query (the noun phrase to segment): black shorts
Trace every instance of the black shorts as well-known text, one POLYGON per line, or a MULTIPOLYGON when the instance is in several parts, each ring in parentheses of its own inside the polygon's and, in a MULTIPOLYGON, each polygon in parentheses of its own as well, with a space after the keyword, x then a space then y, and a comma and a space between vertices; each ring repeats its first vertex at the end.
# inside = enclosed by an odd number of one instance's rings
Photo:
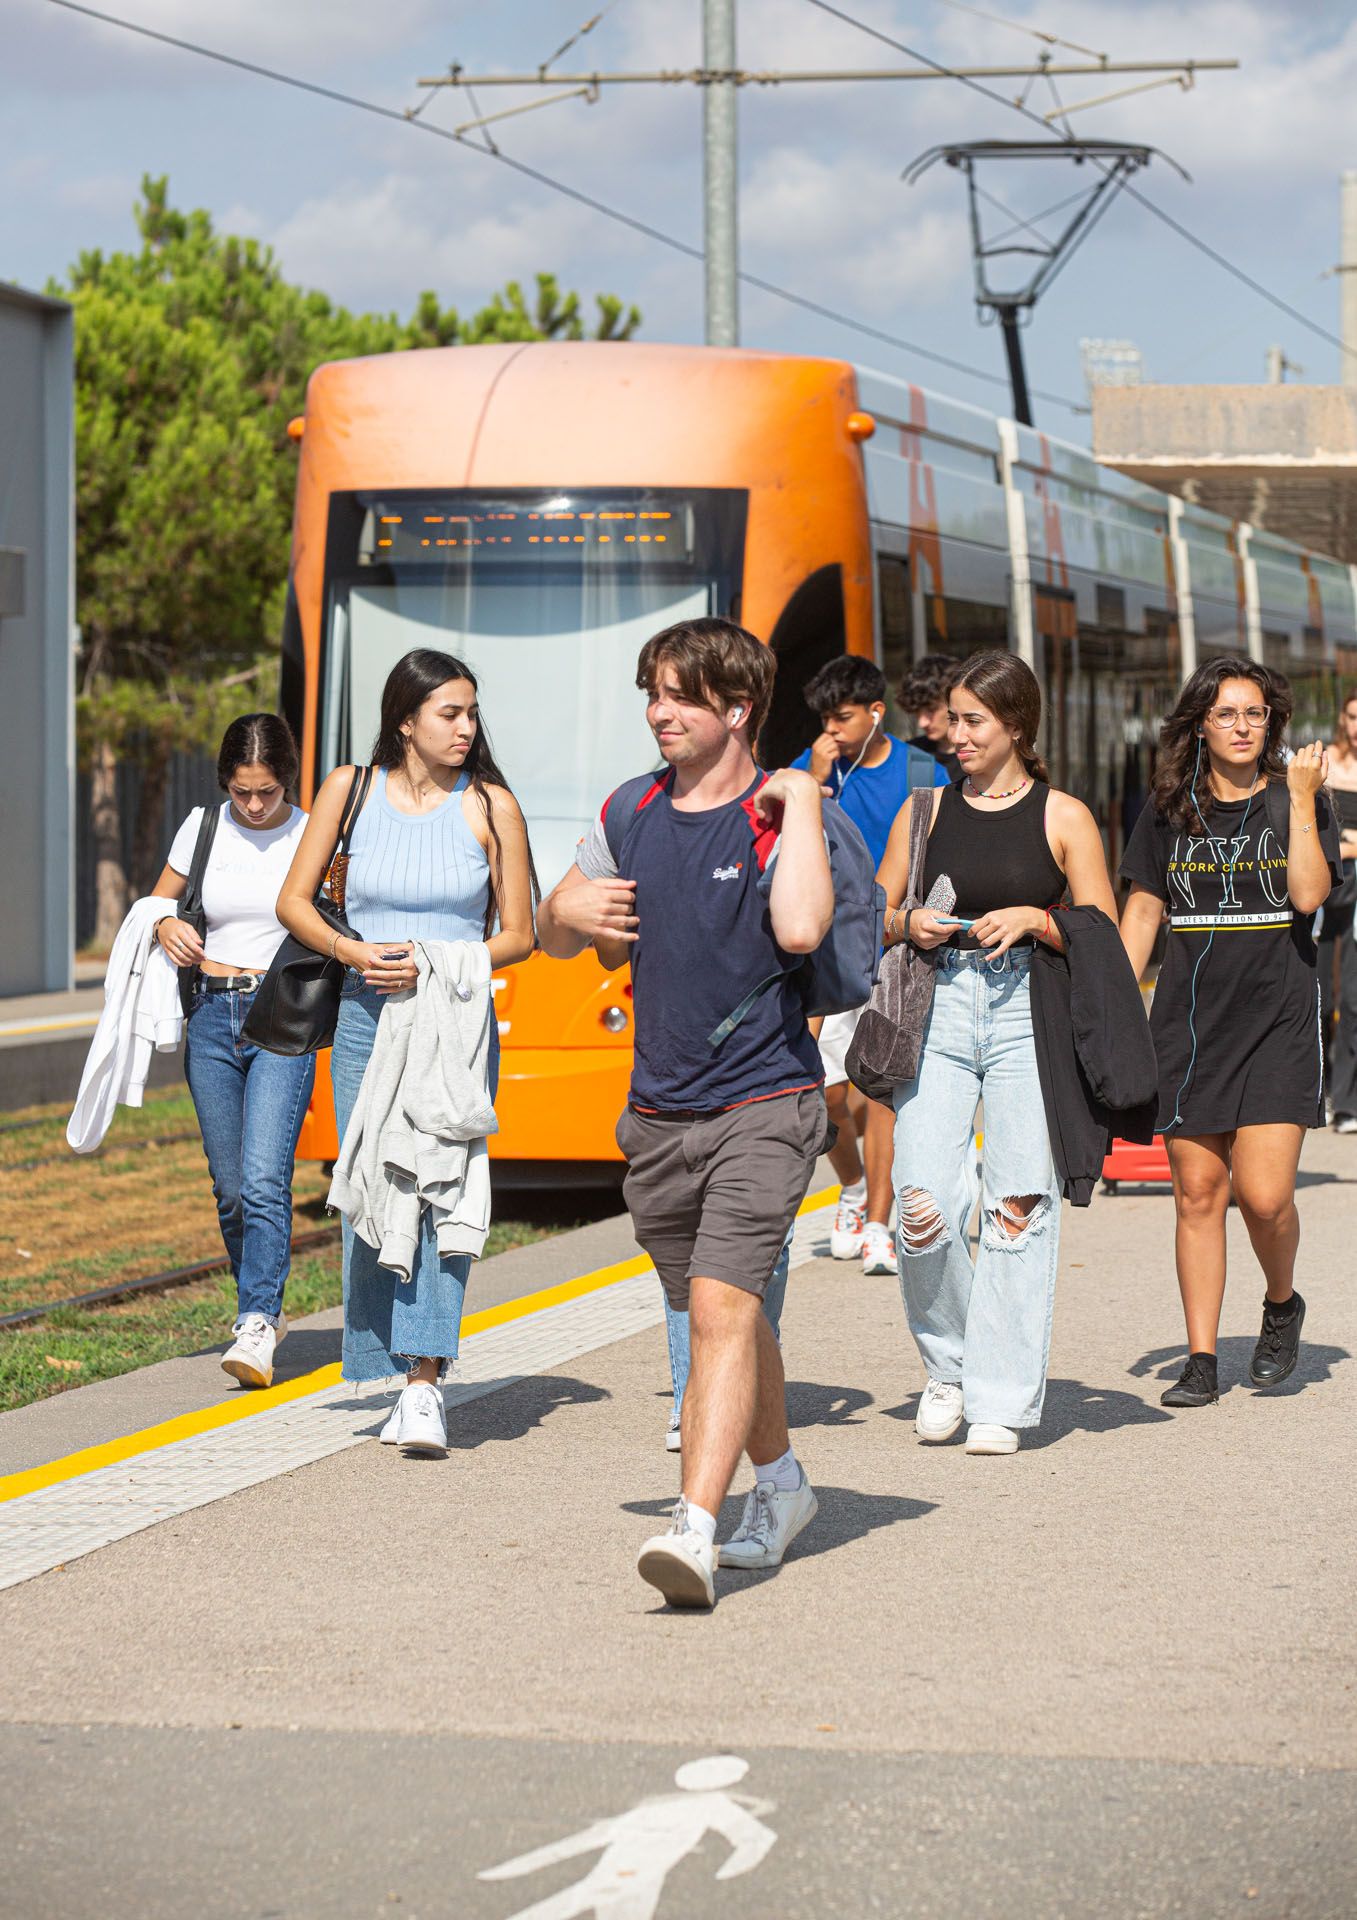
POLYGON ((790 1226, 806 1194, 827 1135, 826 1104, 821 1088, 752 1101, 720 1112, 693 1117, 657 1116, 625 1108, 616 1131, 617 1144, 629 1163, 623 1191, 638 1242, 653 1261, 672 1309, 687 1311, 690 1281, 699 1275, 714 1278, 762 1297, 790 1226))

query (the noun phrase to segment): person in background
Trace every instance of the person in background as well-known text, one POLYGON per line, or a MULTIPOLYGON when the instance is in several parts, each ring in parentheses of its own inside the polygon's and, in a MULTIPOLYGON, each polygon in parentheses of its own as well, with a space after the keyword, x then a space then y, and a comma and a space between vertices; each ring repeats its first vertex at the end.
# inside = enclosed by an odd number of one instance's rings
POLYGON ((1318 940, 1318 961, 1326 1060, 1326 1090, 1336 1132, 1357 1136, 1357 944, 1354 940, 1354 909, 1357 905, 1357 687, 1352 687, 1343 699, 1329 756, 1328 792, 1339 822, 1342 879, 1325 904, 1318 940))
MULTIPOLYGON (((947 772, 932 755, 891 735, 885 728, 886 678, 872 660, 847 653, 827 663, 803 688, 803 697, 823 729, 814 743, 791 763, 796 770, 808 770, 857 825, 878 868, 896 815, 915 788, 947 785, 947 772)), ((892 1274, 897 1266, 889 1225, 892 1195, 893 1114, 878 1102, 867 1101, 849 1084, 844 1060, 862 1009, 824 1018, 818 1036, 829 1116, 839 1135, 829 1158, 843 1188, 829 1239, 834 1259, 860 1258, 864 1275, 892 1274)))
POLYGON ((260 982, 286 932, 276 913, 276 899, 306 825, 306 815, 288 799, 300 774, 297 747, 286 721, 273 714, 255 713, 233 720, 222 738, 217 779, 225 794, 202 884, 205 939, 172 909, 183 898, 205 809, 194 808, 179 828, 154 892, 170 909, 155 925, 155 937, 173 964, 196 971, 186 1025, 185 1069, 211 1173, 221 1233, 238 1291, 233 1344, 222 1359, 222 1369, 248 1387, 264 1388, 272 1382, 274 1352, 287 1330, 283 1298, 291 1257, 293 1169, 296 1145, 314 1084, 314 1055, 279 1056, 242 1041, 241 1030, 260 982))
POLYGON ((953 749, 949 727, 948 700, 958 669, 956 656, 932 652, 921 657, 903 678, 897 693, 897 703, 902 713, 914 718, 919 733, 909 743, 917 749, 931 753, 944 769, 948 781, 955 781, 962 776, 962 766, 953 749))
MULTIPOLYGON (((520 962, 533 950, 533 874, 527 831, 520 808, 493 758, 470 668, 446 652, 420 648, 407 653, 392 669, 383 687, 372 790, 351 835, 344 906, 356 937, 336 936, 312 903, 332 859, 354 770, 341 766, 327 777, 278 904, 295 937, 348 966, 332 1057, 337 1132, 342 1143, 370 1059, 386 997, 414 989, 418 975, 413 942, 485 942, 493 970, 520 962)), ((410 1278, 404 1282, 344 1220, 343 1378, 360 1383, 405 1373, 407 1382, 380 1438, 412 1454, 443 1455, 447 1446, 446 1410, 440 1381, 458 1349, 470 1255, 440 1252, 430 1209, 424 1205, 410 1278)))
POLYGON ((1255 1387, 1278 1385, 1296 1367, 1305 1306, 1293 1284, 1300 1229, 1294 1191, 1305 1129, 1323 1124, 1322 1055, 1313 917, 1338 879, 1339 832, 1323 788, 1327 757, 1321 742, 1300 747, 1287 761, 1281 744, 1293 709, 1288 681, 1255 661, 1227 655, 1201 664, 1188 679, 1162 730, 1151 804, 1141 813, 1121 861, 1121 877, 1131 884, 1121 921, 1122 940, 1136 974, 1144 974, 1167 906, 1170 930, 1153 1000, 1151 1027, 1159 1068, 1158 1130, 1166 1137, 1176 1210, 1176 1260, 1189 1352, 1181 1378, 1160 1397, 1171 1408, 1199 1408, 1218 1400, 1217 1337, 1226 1280, 1227 1209, 1234 1198, 1265 1279, 1262 1327, 1248 1373, 1255 1387))

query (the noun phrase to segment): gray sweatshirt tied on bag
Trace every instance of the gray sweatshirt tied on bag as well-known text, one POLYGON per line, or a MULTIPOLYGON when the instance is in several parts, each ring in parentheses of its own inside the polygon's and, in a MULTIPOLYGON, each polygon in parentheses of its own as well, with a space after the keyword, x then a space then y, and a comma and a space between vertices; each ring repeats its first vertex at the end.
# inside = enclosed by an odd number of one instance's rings
POLYGON ((408 1284, 419 1242, 421 1208, 430 1207, 440 1256, 481 1254, 491 1221, 487 1136, 499 1130, 489 1088, 493 1010, 490 957, 484 942, 415 942, 417 977, 415 988, 390 997, 382 1010, 373 1047, 335 1167, 328 1203, 346 1216, 356 1234, 378 1252, 380 1263, 408 1284))

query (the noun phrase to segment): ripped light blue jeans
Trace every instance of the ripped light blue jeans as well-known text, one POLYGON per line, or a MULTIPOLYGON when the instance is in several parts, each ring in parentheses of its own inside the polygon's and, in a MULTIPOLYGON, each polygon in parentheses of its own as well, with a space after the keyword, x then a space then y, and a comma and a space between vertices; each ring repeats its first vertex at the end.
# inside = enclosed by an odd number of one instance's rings
POLYGON ((1060 1220, 1060 1191, 1052 1159, 1037 1066, 1031 1015, 1029 951, 1012 951, 996 964, 981 954, 943 950, 917 1078, 897 1087, 893 1179, 899 1206, 897 1250, 907 1320, 930 1378, 963 1387, 966 1420, 1017 1429, 1036 1426, 1041 1418, 1053 1312, 1060 1220), (984 1099, 980 1239, 974 1264, 967 1249, 967 1228, 975 1197, 969 1152, 976 1111, 984 1099), (1021 1228, 1010 1202, 1034 1201, 1021 1228))

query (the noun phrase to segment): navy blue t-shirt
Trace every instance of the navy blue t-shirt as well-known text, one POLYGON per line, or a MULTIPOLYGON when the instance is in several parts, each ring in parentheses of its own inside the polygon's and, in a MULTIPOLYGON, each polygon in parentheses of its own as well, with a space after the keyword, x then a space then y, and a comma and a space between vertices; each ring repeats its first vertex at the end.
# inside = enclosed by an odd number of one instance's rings
MULTIPOLYGON (((828 784, 833 790, 833 798, 858 826, 875 863, 880 866, 894 819, 915 788, 949 785, 947 770, 931 756, 892 736, 885 735, 891 752, 879 765, 853 767, 852 759, 838 759, 832 769, 828 784)), ((811 750, 807 749, 790 764, 801 771, 810 768, 811 750)))
MULTIPOLYGON (((630 1103, 639 1109, 712 1111, 822 1084, 818 1045, 810 1035, 799 990, 790 977, 765 991, 721 1046, 711 1049, 707 1038, 762 979, 799 963, 777 945, 759 878, 773 851, 776 833, 752 812, 752 798, 764 776, 758 774, 741 797, 720 807, 693 812, 676 809, 665 790, 656 790, 627 827, 621 847, 620 876, 635 880, 639 938, 630 952, 636 1030, 630 1103)), ((576 864, 589 879, 619 874, 604 832, 608 803, 577 850, 576 864)))

